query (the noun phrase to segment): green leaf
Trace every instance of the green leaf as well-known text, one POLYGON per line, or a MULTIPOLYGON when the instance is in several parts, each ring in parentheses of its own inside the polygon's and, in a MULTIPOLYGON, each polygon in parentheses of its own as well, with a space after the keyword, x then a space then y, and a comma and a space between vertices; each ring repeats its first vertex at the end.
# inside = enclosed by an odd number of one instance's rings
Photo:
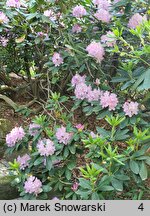
POLYGON ((69 170, 73 170, 76 166, 76 162, 74 161, 70 162, 69 162, 67 166, 67 167, 69 170))
POLYGON ((148 175, 147 168, 144 162, 142 161, 141 167, 139 173, 140 176, 142 180, 146 180, 148 175))
POLYGON ((75 144, 71 145, 68 145, 68 147, 71 153, 74 154, 76 153, 76 148, 75 144))
POLYGON ((35 160, 34 165, 34 166, 41 165, 39 164, 43 163, 43 157, 39 157, 39 158, 35 160))
POLYGON ((120 181, 114 178, 111 180, 111 182, 113 187, 118 191, 123 191, 123 183, 120 181))
POLYGON ((43 192, 48 192, 52 190, 52 186, 51 188, 50 184, 46 184, 48 185, 43 185, 42 189, 43 187, 43 192))
POLYGON ((110 136, 110 131, 105 130, 104 128, 96 127, 97 132, 104 137, 106 137, 110 136))
POLYGON ((50 171, 52 167, 52 161, 50 157, 47 157, 46 160, 46 168, 50 171))
POLYGON ((66 168, 65 175, 68 181, 69 180, 71 179, 71 171, 67 169, 66 168))
POLYGON ((66 159, 67 158, 69 154, 68 146, 65 146, 65 147, 63 155, 66 159))
POLYGON ((116 178, 119 180, 125 181, 130 180, 130 177, 126 176, 128 175, 121 174, 117 174, 119 175, 115 175, 115 179, 116 178))
POLYGON ((139 174, 139 170, 140 171, 138 163, 132 160, 131 159, 129 163, 130 169, 131 169, 133 173, 138 174, 139 174))
POLYGON ((91 199, 94 200, 99 200, 99 196, 97 192, 93 192, 95 193, 92 193, 92 195, 91 199))
POLYGON ((114 189, 114 187, 110 186, 104 186, 99 190, 102 191, 113 191, 114 189))
POLYGON ((82 178, 80 178, 79 181, 79 185, 84 189, 92 189, 90 183, 90 181, 82 178))

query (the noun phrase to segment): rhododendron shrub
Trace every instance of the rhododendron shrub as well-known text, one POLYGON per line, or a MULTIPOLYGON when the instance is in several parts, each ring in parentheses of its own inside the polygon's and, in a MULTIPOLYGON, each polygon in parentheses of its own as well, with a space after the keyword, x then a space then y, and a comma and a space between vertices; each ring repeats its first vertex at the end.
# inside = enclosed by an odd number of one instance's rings
MULTIPOLYGON (((19 155, 10 166, 11 174, 15 176, 14 184, 18 187, 21 196, 26 199, 50 199, 58 195, 59 199, 118 199, 121 195, 117 192, 128 193, 132 189, 135 196, 125 196, 131 199, 138 196, 139 189, 146 187, 144 182, 148 178, 149 154, 149 140, 150 136, 149 113, 150 98, 149 93, 150 86, 149 37, 149 31, 150 27, 148 5, 147 1, 138 1, 106 0, 89 0, 34 1, 9 0, 1 2, 0 11, 0 61, 2 72, 0 70, 0 84, 5 85, 7 91, 2 90, 3 95, 12 96, 9 92, 11 85, 9 73, 14 72, 26 81, 26 86, 13 86, 12 90, 16 95, 20 88, 24 88, 36 101, 42 108, 43 114, 36 117, 32 123, 25 127, 20 125, 15 127, 6 135, 7 154, 20 150, 26 150, 25 155, 19 155), (52 191, 53 197, 49 196, 52 191)), ((21 107, 22 112, 26 111, 21 107)))

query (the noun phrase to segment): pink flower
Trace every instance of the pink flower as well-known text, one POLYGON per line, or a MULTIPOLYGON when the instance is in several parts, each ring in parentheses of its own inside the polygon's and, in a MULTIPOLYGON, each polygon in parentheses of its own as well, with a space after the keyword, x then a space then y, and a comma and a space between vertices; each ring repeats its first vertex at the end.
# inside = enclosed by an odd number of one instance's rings
POLYGON ((110 31, 108 31, 106 35, 102 35, 101 38, 101 42, 105 43, 108 47, 113 47, 116 43, 116 41, 114 33, 110 31))
POLYGON ((85 83, 85 80, 86 76, 85 75, 83 76, 78 75, 80 74, 75 74, 77 75, 73 76, 73 79, 72 77, 71 83, 73 87, 79 84, 80 83, 85 83))
POLYGON ((109 111, 114 110, 115 110, 116 107, 118 103, 118 99, 116 94, 108 92, 109 91, 107 91, 103 93, 100 99, 100 103, 103 109, 104 108, 109 107, 109 111))
POLYGON ((111 16, 107 10, 103 9, 99 9, 94 15, 99 21, 101 21, 105 23, 109 23, 111 18, 111 16))
POLYGON ((56 199, 56 201, 60 199, 56 197, 54 197, 51 199, 55 201, 56 199))
POLYGON ((91 86, 88 86, 84 83, 78 83, 80 84, 76 85, 75 91, 74 91, 76 98, 82 100, 87 98, 87 95, 90 90, 91 92, 91 86))
POLYGON ((0 12, 0 25, 1 23, 4 24, 9 22, 9 21, 8 17, 1 11, 0 12))
POLYGON ((29 161, 31 159, 29 155, 27 154, 25 154, 25 155, 21 157, 19 156, 18 155, 17 161, 20 165, 20 169, 23 170, 27 167, 29 166, 28 160, 29 161))
POLYGON ((91 130, 90 135, 93 139, 97 137, 97 135, 92 131, 91 130))
POLYGON ((144 17, 142 16, 138 13, 134 14, 130 19, 128 25, 128 27, 134 29, 141 24, 142 24, 143 21, 147 19, 146 18, 144 15, 144 17))
POLYGON ((125 115, 126 115, 130 117, 134 116, 132 115, 137 115, 138 113, 138 105, 140 105, 136 102, 134 102, 130 101, 132 102, 126 101, 128 102, 125 102, 123 106, 123 111, 124 109, 125 115))
POLYGON ((72 133, 70 133, 66 132, 66 128, 62 126, 62 127, 57 129, 56 134, 56 138, 57 138, 59 143, 62 143, 66 145, 69 143, 72 137, 72 133))
POLYGON ((0 42, 3 47, 6 47, 8 43, 9 40, 8 39, 4 37, 0 37, 0 42))
POLYGON ((99 100, 102 93, 101 92, 99 89, 96 89, 89 91, 87 95, 87 98, 88 102, 97 101, 99 100))
POLYGON ((24 184, 25 193, 27 193, 32 194, 32 193, 36 195, 42 192, 42 183, 38 178, 34 176, 30 176, 24 184))
POLYGON ((75 33, 80 33, 82 30, 81 26, 79 24, 75 24, 72 28, 72 32, 75 33))
POLYGON ((48 10, 44 11, 44 15, 47 17, 49 17, 51 21, 55 21, 56 19, 56 17, 53 11, 54 10, 49 9, 51 10, 48 10))
POLYGON ((25 134, 25 133, 22 127, 15 127, 15 129, 14 127, 10 133, 6 135, 6 143, 8 147, 12 147, 15 146, 16 142, 20 141, 24 138, 25 134))
POLYGON ((100 84, 100 79, 96 78, 96 81, 94 82, 98 87, 100 84))
POLYGON ((7 0, 6 5, 7 6, 9 7, 20 8, 21 4, 20 0, 7 0))
POLYGON ((110 2, 109 4, 108 0, 93 0, 94 5, 97 5, 99 9, 103 9, 108 10, 110 6, 110 2))
POLYGON ((82 131, 84 129, 84 125, 80 124, 77 124, 75 127, 80 131, 82 131))
POLYGON ((80 18, 86 15, 86 11, 84 7, 81 5, 77 5, 77 6, 73 8, 73 12, 72 13, 74 17, 79 18, 80 18))
POLYGON ((79 186, 79 185, 76 181, 71 188, 73 191, 77 191, 79 186))
POLYGON ((55 148, 54 143, 49 139, 44 139, 46 138, 43 139, 38 141, 37 148, 38 148, 38 152, 39 152, 41 156, 49 156, 53 155, 56 149, 55 148))
POLYGON ((86 50, 90 56, 94 57, 97 61, 99 63, 103 60, 105 53, 104 49, 100 43, 98 42, 99 43, 93 42, 87 46, 86 50))
POLYGON ((38 134, 41 127, 40 125, 33 123, 29 125, 29 134, 32 136, 36 136, 38 134))
POLYGON ((52 61, 56 67, 61 65, 62 63, 63 65, 63 59, 59 53, 55 52, 52 58, 52 61))

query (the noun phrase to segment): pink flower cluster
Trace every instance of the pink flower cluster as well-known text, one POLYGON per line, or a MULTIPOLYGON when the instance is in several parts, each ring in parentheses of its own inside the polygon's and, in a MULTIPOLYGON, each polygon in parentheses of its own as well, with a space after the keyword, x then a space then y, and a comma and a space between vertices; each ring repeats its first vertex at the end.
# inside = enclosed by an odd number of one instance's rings
MULTIPOLYGON (((89 85, 88 87, 85 82, 85 77, 87 76, 81 76, 78 74, 76 74, 72 79, 72 81, 71 82, 73 87, 75 87, 75 88, 74 92, 77 99, 84 100, 84 99, 88 101, 89 102, 96 101, 100 101, 100 106, 101 104, 102 108, 107 108, 108 106, 109 111, 115 110, 117 105, 119 101, 117 95, 108 91, 101 91, 100 89, 96 89, 92 90, 92 87, 89 85)), ((138 114, 138 103, 136 102, 128 102, 128 101, 124 103, 123 108, 126 116, 127 114, 130 118, 131 117, 138 114)), ((83 126, 79 124, 78 127, 79 127, 83 126)), ((94 135, 93 133, 90 135, 94 135)))
POLYGON ((108 92, 107 90, 106 92, 105 92, 101 95, 100 102, 100 103, 103 109, 104 108, 109 107, 109 111, 114 110, 115 110, 116 107, 118 103, 118 99, 116 94, 108 92))
POLYGON ((141 16, 139 13, 137 13, 133 15, 130 19, 128 23, 128 27, 134 29, 141 24, 142 24, 143 21, 146 20, 146 17, 141 16))
POLYGON ((84 83, 85 81, 86 76, 81 76, 78 74, 77 74, 74 76, 73 77, 71 81, 71 83, 73 87, 81 83, 84 83))
POLYGON ((99 20, 100 21, 101 21, 105 23, 109 23, 111 19, 111 17, 110 13, 106 10, 102 8, 100 9, 94 14, 95 18, 99 20))
POLYGON ((72 137, 72 133, 68 133, 66 130, 66 128, 62 126, 62 127, 57 129, 56 133, 56 137, 59 143, 62 143, 66 145, 69 143, 72 137))
POLYGON ((62 63, 63 65, 63 59, 59 53, 55 52, 52 58, 52 61, 56 67, 61 65, 62 63))
POLYGON ((21 5, 21 1, 19 0, 7 0, 6 5, 7 6, 9 7, 20 8, 21 5))
POLYGON ((8 43, 9 40, 7 38, 0 36, 0 44, 4 47, 6 47, 8 43))
POLYGON ((130 117, 134 116, 132 115, 137 115, 138 113, 138 105, 140 105, 136 102, 130 101, 132 102, 126 101, 128 102, 125 102, 123 106, 123 111, 124 109, 125 115, 126 115, 130 117))
POLYGON ((27 167, 29 166, 29 160, 31 159, 29 155, 27 154, 26 154, 23 156, 22 157, 18 156, 17 161, 20 165, 20 169, 23 170, 27 167))
POLYGON ((110 4, 111 3, 107 0, 93 0, 94 5, 97 5, 98 7, 98 8, 106 10, 109 10, 110 4))
POLYGON ((37 195, 42 192, 42 183, 38 178, 34 176, 30 176, 24 184, 25 193, 33 194, 37 195))
POLYGON ((86 15, 86 11, 84 7, 81 5, 76 5, 78 6, 74 7, 72 12, 73 16, 77 18, 81 18, 86 15))
POLYGON ((81 124, 77 124, 75 127, 79 130, 77 131, 83 131, 84 127, 85 126, 81 124))
POLYGON ((38 152, 39 152, 41 156, 50 156, 54 154, 55 150, 56 150, 53 142, 49 139, 44 138, 44 139, 38 141, 37 148, 38 148, 38 152))
POLYGON ((108 47, 113 47, 116 43, 116 41, 114 33, 110 31, 108 31, 106 35, 102 35, 101 38, 101 42, 105 43, 108 47))
POLYGON ((71 81, 73 87, 75 87, 75 91, 74 91, 76 98, 81 100, 86 99, 90 102, 94 101, 98 101, 100 99, 101 91, 98 89, 96 89, 92 90, 92 88, 90 85, 88 86, 85 84, 85 80, 86 76, 81 76, 78 74, 74 75, 71 81))
POLYGON ((8 17, 1 11, 0 12, 0 25, 1 23, 4 24, 9 22, 9 21, 8 17))
POLYGON ((14 127, 10 133, 6 135, 6 143, 8 147, 12 147, 15 146, 16 142, 20 141, 24 138, 25 134, 25 133, 22 127, 15 127, 15 129, 14 127))
POLYGON ((48 10, 44 11, 44 14, 45 16, 50 18, 50 20, 54 22, 56 19, 56 17, 53 10, 49 9, 51 10, 48 10))
POLYGON ((33 123, 29 125, 29 134, 32 136, 36 136, 38 134, 41 127, 40 125, 33 123))
POLYGON ((72 28, 72 32, 75 33, 80 33, 82 30, 81 26, 79 24, 75 24, 72 28))
POLYGON ((95 42, 90 42, 92 43, 88 45, 86 49, 86 50, 90 56, 96 59, 99 64, 103 59, 105 54, 105 53, 104 49, 101 44, 102 43, 97 42, 99 43, 95 42))
POLYGON ((75 182, 72 186, 71 188, 73 191, 77 191, 79 186, 79 183, 75 182))

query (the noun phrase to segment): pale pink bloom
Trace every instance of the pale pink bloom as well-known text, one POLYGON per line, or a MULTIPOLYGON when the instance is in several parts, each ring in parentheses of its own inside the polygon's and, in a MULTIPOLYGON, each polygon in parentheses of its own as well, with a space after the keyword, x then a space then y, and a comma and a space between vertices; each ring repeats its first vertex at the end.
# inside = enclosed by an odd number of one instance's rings
POLYGON ((6 5, 7 6, 9 7, 20 8, 21 5, 21 1, 19 0, 7 0, 6 5))
POLYGON ((55 21, 56 20, 56 16, 53 11, 54 10, 49 9, 51 10, 48 10, 44 11, 44 15, 47 17, 49 17, 51 21, 55 21))
POLYGON ((72 28, 72 32, 75 33, 80 33, 82 30, 81 26, 79 24, 75 24, 72 28))
POLYGON ((85 80, 86 76, 85 75, 83 76, 79 76, 81 75, 78 74, 74 75, 71 81, 71 83, 73 87, 79 84, 80 83, 85 83, 85 80))
POLYGON ((54 154, 55 150, 56 150, 53 142, 49 139, 44 138, 44 139, 38 141, 37 147, 38 151, 39 152, 41 156, 50 156, 54 154))
POLYGON ((146 20, 146 17, 144 16, 142 16, 138 13, 137 13, 133 15, 130 19, 128 23, 128 27, 134 29, 138 26, 143 23, 144 20, 146 20))
POLYGON ((21 170, 25 170, 24 169, 29 166, 29 160, 31 159, 29 155, 27 154, 25 154, 25 155, 21 157, 19 156, 18 155, 17 162, 19 163, 20 167, 21 170))
POLYGON ((109 10, 110 4, 111 3, 107 0, 93 0, 94 5, 97 5, 99 9, 102 9, 109 10))
POLYGON ((48 34, 41 32, 37 32, 37 36, 43 38, 44 37, 48 37, 48 34))
POLYGON ((80 124, 78 124, 75 126, 78 130, 82 131, 84 129, 84 125, 80 124))
POLYGON ((6 135, 6 143, 8 147, 12 147, 16 145, 15 144, 19 141, 20 141, 24 138, 25 134, 25 133, 22 127, 15 127, 15 129, 14 127, 10 133, 6 135))
POLYGON ((99 89, 96 89, 88 91, 87 98, 88 102, 97 101, 99 100, 102 93, 99 89))
POLYGON ((1 24, 5 24, 9 22, 9 20, 7 16, 1 11, 0 12, 0 24, 3 23, 1 24))
POLYGON ((128 102, 125 102, 123 106, 123 111, 124 109, 125 115, 126 115, 130 117, 134 116, 132 115, 137 115, 138 113, 138 105, 140 105, 136 102, 134 102, 130 101, 132 102, 126 101, 128 102))
POLYGON ((90 135, 93 139, 98 137, 97 136, 93 131, 92 131, 91 130, 90 135))
POLYGON ((56 132, 56 137, 59 143, 62 143, 66 145, 69 143, 72 137, 72 133, 69 133, 67 132, 65 127, 61 126, 61 128, 58 128, 56 132))
POLYGON ((27 193, 32 194, 32 193, 36 195, 36 196, 40 193, 42 192, 42 183, 38 178, 34 176, 30 176, 27 180, 28 181, 25 181, 24 185, 25 193, 27 193))
POLYGON ((93 42, 87 46, 86 50, 90 56, 95 58, 99 64, 103 59, 105 54, 105 53, 104 49, 101 44, 102 43, 97 42, 99 43, 95 42, 93 42))
POLYGON ((109 12, 107 10, 103 9, 99 9, 94 15, 98 20, 104 22, 105 23, 109 23, 111 18, 111 16, 109 12))
POLYGON ((41 127, 40 125, 33 123, 29 125, 29 134, 32 136, 36 136, 38 134, 41 127))
POLYGON ((80 185, 76 182, 72 185, 71 189, 74 191, 77 191, 79 186, 80 185))
POLYGON ((8 43, 9 40, 8 39, 4 37, 0 37, 0 42, 3 47, 6 47, 8 43))
POLYGON ((109 111, 114 110, 115 110, 116 107, 118 103, 118 99, 116 94, 108 92, 107 90, 106 92, 105 92, 101 95, 100 102, 100 103, 103 109, 104 108, 109 107, 109 111))
POLYGON ((55 52, 52 58, 52 61, 56 67, 61 65, 62 63, 63 65, 63 59, 59 53, 55 52))
POLYGON ((58 197, 54 197, 51 199, 55 201, 56 199, 56 201, 60 199, 58 197))
POLYGON ((77 5, 77 6, 73 8, 73 12, 72 13, 74 17, 79 18, 80 18, 86 15, 86 11, 84 7, 81 5, 77 5))
POLYGON ((95 82, 95 83, 97 86, 100 85, 100 79, 97 78, 95 82))
POLYGON ((105 43, 108 47, 113 47, 116 43, 116 41, 114 33, 110 31, 108 31, 106 35, 102 35, 101 38, 101 42, 105 43))
POLYGON ((86 99, 89 91, 91 91, 91 86, 88 86, 84 83, 78 83, 80 84, 76 85, 75 91, 74 91, 76 98, 82 100, 86 99))

